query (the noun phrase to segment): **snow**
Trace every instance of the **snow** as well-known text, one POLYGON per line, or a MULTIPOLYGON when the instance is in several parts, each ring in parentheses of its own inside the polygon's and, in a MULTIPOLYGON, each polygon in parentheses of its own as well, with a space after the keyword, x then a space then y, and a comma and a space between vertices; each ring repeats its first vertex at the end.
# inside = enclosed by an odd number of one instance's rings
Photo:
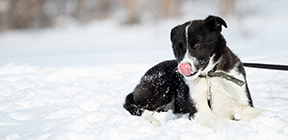
MULTIPOLYGON (((275 71, 246 68, 248 83, 255 107, 265 110, 260 116, 249 121, 229 121, 229 126, 219 127, 214 130, 202 126, 193 120, 189 120, 187 114, 180 119, 170 111, 156 114, 156 118, 163 124, 159 128, 152 125, 143 118, 131 115, 122 107, 127 94, 131 92, 139 81, 142 75, 152 66, 162 61, 174 59, 169 38, 171 28, 188 20, 206 17, 209 13, 202 13, 198 15, 191 15, 176 19, 164 20, 158 23, 150 23, 129 27, 116 24, 113 19, 105 21, 90 23, 84 26, 76 25, 71 25, 67 27, 60 27, 38 31, 11 31, 0 34, 0 139, 10 140, 21 139, 83 139, 87 140, 91 139, 143 139, 162 140, 187 139, 202 140, 209 139, 258 140, 269 139, 288 140, 288 71, 275 71)), ((230 17, 226 19, 228 26, 223 32, 229 47, 240 57, 243 62, 255 62, 279 64, 287 64, 288 60, 287 56, 288 50, 286 46, 288 42, 287 37, 287 1, 276 1, 267 0, 253 3, 258 8, 257 12, 241 20, 230 17)))

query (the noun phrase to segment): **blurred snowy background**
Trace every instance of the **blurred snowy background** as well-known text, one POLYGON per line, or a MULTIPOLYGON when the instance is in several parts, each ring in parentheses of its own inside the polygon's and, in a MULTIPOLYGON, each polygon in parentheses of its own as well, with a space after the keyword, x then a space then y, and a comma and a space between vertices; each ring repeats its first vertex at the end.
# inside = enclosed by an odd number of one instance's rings
POLYGON ((229 45, 234 49, 240 48, 239 53, 243 51, 252 50, 261 46, 261 48, 270 49, 281 46, 281 52, 278 48, 280 54, 285 54, 285 48, 284 44, 288 44, 287 35, 288 27, 286 26, 288 11, 286 8, 288 4, 285 0, 200 0, 147 0, 143 1, 139 0, 20 0, 0 0, 0 46, 1 48, 0 57, 7 56, 34 55, 68 53, 89 53, 98 52, 104 50, 114 50, 150 48, 165 49, 169 49, 170 44, 169 37, 171 28, 186 21, 196 19, 206 18, 209 14, 221 16, 225 19, 228 25, 228 29, 224 29, 223 33, 227 39, 229 45))
POLYGON ((253 100, 256 107, 266 110, 262 115, 248 122, 237 122, 231 121, 229 125, 212 130, 201 126, 196 122, 185 117, 179 119, 170 112, 158 114, 158 118, 162 123, 162 127, 155 127, 142 118, 130 115, 122 106, 126 95, 132 91, 146 70, 161 61, 174 58, 169 37, 172 28, 189 20, 202 19, 210 15, 220 16, 228 23, 228 28, 222 31, 228 45, 240 58, 244 62, 255 62, 279 64, 288 64, 288 25, 288 0, 283 0, 122 0, 0 0, 0 139, 111 139, 153 139, 157 140, 182 139, 221 139, 251 139, 255 140, 272 139, 288 139, 288 71, 275 71, 246 68, 248 82, 253 100))

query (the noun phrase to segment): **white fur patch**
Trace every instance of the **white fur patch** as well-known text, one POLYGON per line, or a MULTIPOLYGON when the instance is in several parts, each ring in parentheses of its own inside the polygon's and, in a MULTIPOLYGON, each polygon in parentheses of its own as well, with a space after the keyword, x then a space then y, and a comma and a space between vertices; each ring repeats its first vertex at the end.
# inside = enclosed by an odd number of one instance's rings
POLYGON ((195 106, 198 112, 195 115, 194 119, 199 123, 204 126, 211 128, 215 128, 218 126, 222 126, 228 124, 226 120, 222 118, 220 118, 213 114, 211 110, 208 105, 208 86, 207 82, 205 78, 198 78, 194 80, 189 80, 188 79, 187 84, 189 84, 190 92, 190 96, 194 102, 195 104, 195 106))
POLYGON ((189 28, 191 25, 193 21, 189 21, 191 22, 186 26, 185 31, 186 43, 187 47, 189 47, 189 43, 188 39, 189 37, 188 36, 188 32, 189 28))
MULTIPOLYGON (((189 86, 190 90, 190 96, 194 102, 196 108, 198 112, 196 113, 194 118, 201 124, 208 127, 212 128, 216 128, 218 126, 222 126, 228 124, 227 120, 231 119, 248 120, 252 118, 256 117, 262 112, 259 109, 253 108, 248 105, 248 99, 246 93, 246 89, 245 85, 240 86, 232 82, 222 78, 216 77, 210 78, 210 82, 205 78, 200 78, 198 77, 194 79, 190 79, 189 77, 186 77, 186 82, 189 86), (211 109, 208 105, 209 94, 211 97, 210 101, 211 109), (209 84, 211 84, 211 93, 209 93, 209 84)), ((212 56, 208 65, 204 70, 198 72, 202 74, 207 74, 218 62, 214 63, 212 62, 214 56, 212 56)), ((241 80, 244 80, 244 76, 236 70, 237 64, 236 64, 235 68, 231 70, 228 74, 233 76, 241 80)))

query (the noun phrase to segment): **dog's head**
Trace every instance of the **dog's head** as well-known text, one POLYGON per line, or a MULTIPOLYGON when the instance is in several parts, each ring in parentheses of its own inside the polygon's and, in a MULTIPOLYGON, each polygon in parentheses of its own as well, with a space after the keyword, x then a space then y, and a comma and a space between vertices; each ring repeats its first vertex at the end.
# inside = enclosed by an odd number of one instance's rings
POLYGON ((193 79, 197 77, 201 74, 205 74, 209 71, 214 67, 221 56, 223 51, 226 46, 226 42, 221 34, 222 29, 222 25, 227 28, 227 26, 225 22, 222 18, 214 16, 210 16, 203 20, 193 20, 177 26, 172 29, 170 38, 172 42, 173 50, 175 56, 179 64, 178 67, 179 72, 187 78, 189 77, 193 79))

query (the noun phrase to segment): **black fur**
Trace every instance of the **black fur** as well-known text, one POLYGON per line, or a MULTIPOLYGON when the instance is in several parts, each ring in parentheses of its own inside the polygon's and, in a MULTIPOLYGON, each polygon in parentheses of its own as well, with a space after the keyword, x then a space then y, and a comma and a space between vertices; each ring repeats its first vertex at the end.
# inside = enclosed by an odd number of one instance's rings
POLYGON ((172 60, 168 61, 165 61, 158 64, 153 67, 147 71, 141 79, 139 84, 135 87, 134 91, 127 96, 125 101, 124 108, 128 110, 132 115, 136 115, 140 116, 145 109, 153 111, 167 111, 168 109, 172 109, 174 113, 180 113, 182 114, 190 112, 190 108, 194 109, 193 108, 193 103, 189 101, 189 90, 188 86, 184 83, 184 77, 176 71, 177 66, 178 64, 176 60, 172 60))

